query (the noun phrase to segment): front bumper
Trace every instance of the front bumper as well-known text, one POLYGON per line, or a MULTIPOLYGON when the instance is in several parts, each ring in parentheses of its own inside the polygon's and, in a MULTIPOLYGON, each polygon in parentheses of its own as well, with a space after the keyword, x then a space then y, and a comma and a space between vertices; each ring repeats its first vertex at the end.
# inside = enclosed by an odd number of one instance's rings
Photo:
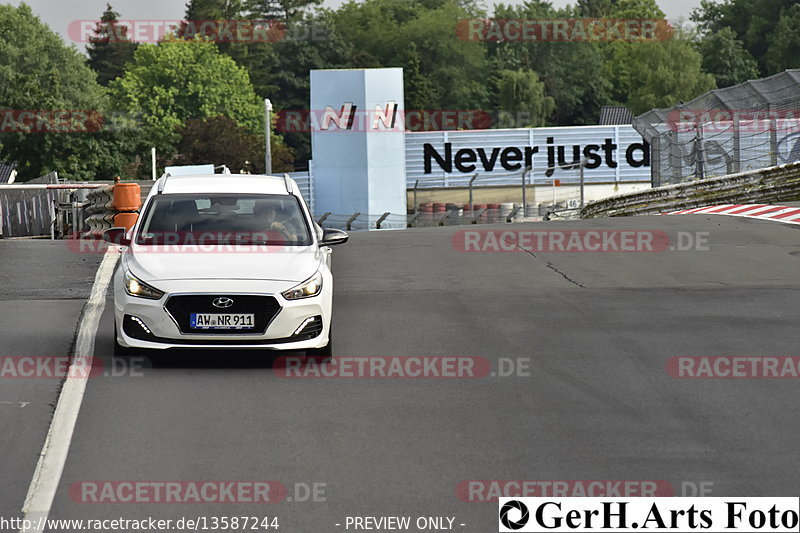
MULTIPOLYGON (((288 288, 286 282, 242 280, 202 280, 184 281, 171 288, 167 294, 159 300, 150 300, 131 296, 126 293, 122 283, 115 283, 114 302, 118 343, 124 347, 161 350, 176 348, 207 349, 246 349, 307 350, 321 348, 328 344, 329 338, 332 296, 330 278, 318 296, 294 301, 285 300, 279 293, 288 288), (262 332, 185 332, 165 306, 170 296, 199 294, 215 297, 220 296, 271 296, 278 302, 279 308, 262 332)), ((162 283, 158 288, 164 290, 162 283)))

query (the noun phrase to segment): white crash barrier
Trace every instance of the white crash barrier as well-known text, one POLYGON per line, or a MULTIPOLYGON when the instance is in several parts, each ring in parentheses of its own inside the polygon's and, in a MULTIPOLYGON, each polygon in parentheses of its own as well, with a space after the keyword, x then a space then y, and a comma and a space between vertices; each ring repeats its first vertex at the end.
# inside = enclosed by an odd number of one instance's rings
POLYGON ((580 212, 581 218, 598 218, 603 217, 658 214, 666 212, 718 204, 763 203, 782 202, 800 200, 800 161, 796 162, 714 178, 654 188, 644 191, 622 194, 589 203, 580 212))

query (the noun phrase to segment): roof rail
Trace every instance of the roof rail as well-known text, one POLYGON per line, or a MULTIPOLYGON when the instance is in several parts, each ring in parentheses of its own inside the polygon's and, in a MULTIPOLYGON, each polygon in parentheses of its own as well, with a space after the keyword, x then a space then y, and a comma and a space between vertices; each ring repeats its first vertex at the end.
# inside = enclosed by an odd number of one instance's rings
POLYGON ((293 194, 292 186, 291 185, 290 178, 287 173, 283 173, 284 181, 287 191, 289 194, 293 194))
POLYGON ((168 171, 166 173, 162 175, 162 181, 158 184, 157 194, 162 194, 168 178, 172 176, 171 175, 168 171))

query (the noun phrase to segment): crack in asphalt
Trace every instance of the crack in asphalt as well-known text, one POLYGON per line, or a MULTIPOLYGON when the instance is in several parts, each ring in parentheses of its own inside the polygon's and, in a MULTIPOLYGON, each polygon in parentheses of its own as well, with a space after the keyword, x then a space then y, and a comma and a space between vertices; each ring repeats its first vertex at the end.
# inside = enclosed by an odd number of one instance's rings
MULTIPOLYGON (((550 269, 563 277, 564 279, 580 288, 586 288, 585 286, 577 281, 572 279, 564 272, 555 267, 551 261, 544 260, 546 267, 550 269)), ((522 251, 528 254, 535 259, 540 259, 533 252, 522 247, 518 245, 518 243, 506 240, 505 242, 507 242, 513 245, 518 248, 522 251)))

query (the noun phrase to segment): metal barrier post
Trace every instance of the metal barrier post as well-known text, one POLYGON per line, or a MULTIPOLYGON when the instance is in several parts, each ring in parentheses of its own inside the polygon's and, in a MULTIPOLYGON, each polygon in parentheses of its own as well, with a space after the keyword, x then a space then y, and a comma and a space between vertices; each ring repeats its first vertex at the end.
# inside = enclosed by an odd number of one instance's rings
POLYGON ((471 221, 471 224, 477 224, 477 221, 480 217, 486 210, 485 208, 481 208, 474 216, 471 221))
POLYGON ((739 112, 735 111, 733 114, 732 128, 733 128, 732 132, 733 150, 732 154, 733 156, 733 172, 736 173, 740 172, 741 166, 741 154, 740 131, 740 119, 739 112))
POLYGON ((381 229, 381 226, 382 222, 391 214, 388 212, 386 212, 379 218, 376 224, 376 229, 381 229))
POLYGON ((420 213, 414 213, 411 217, 407 219, 407 223, 406 228, 410 228, 414 227, 413 224, 416 220, 419 217, 420 213))
POLYGON ((356 212, 347 220, 346 225, 346 229, 347 231, 351 231, 351 227, 352 223, 362 214, 360 212, 356 212))
POLYGON ((523 215, 526 211, 525 210, 527 205, 526 196, 526 182, 525 175, 533 169, 530 167, 526 167, 521 176, 522 180, 522 201, 523 215))
POLYGON ((697 179, 705 179, 705 155, 704 136, 703 125, 701 122, 698 126, 697 143, 697 164, 697 179))
POLYGON ((774 115, 775 114, 771 114, 769 130, 770 138, 770 152, 771 166, 776 166, 778 163, 778 155, 777 132, 777 121, 774 115))
MULTIPOLYGON (((510 224, 513 218, 520 209, 520 207, 515 207, 510 214, 506 217, 506 222, 510 224)), ((523 217, 525 213, 523 206, 523 217)))
POLYGON ((469 202, 470 208, 472 211, 473 205, 473 183, 478 176, 478 173, 475 173, 469 181, 469 202))
POLYGON ((330 212, 326 212, 317 220, 317 224, 321 226, 326 219, 333 213, 330 212))
POLYGON ((413 193, 413 210, 416 214, 418 210, 417 205, 417 191, 419 183, 419 179, 418 178, 415 182, 413 193))

